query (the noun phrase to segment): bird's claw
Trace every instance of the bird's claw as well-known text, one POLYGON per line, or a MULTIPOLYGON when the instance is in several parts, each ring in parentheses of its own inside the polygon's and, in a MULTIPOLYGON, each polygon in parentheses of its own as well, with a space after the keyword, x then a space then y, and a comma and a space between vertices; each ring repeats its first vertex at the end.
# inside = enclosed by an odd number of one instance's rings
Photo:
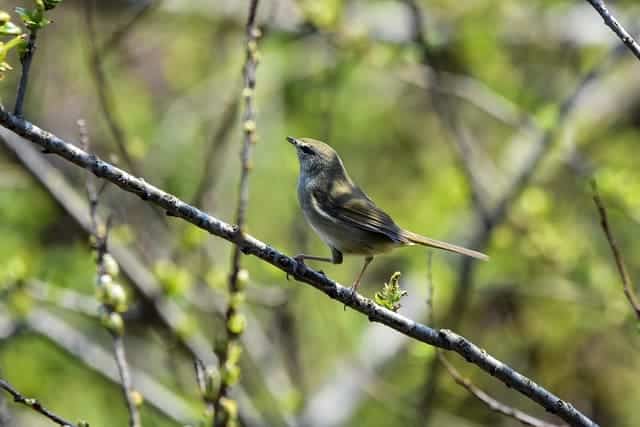
MULTIPOLYGON (((352 301, 355 297, 356 293, 356 287, 352 285, 350 289, 350 298, 352 301)), ((344 304, 343 309, 343 311, 346 311, 347 306, 348 305, 344 304)))
MULTIPOLYGON (((297 263, 305 265, 304 258, 304 256, 302 255, 297 255, 292 258, 297 262, 297 263)), ((286 276, 286 280, 290 280, 290 275, 287 271, 286 276)), ((294 272, 295 270, 297 266, 294 266, 294 272)))

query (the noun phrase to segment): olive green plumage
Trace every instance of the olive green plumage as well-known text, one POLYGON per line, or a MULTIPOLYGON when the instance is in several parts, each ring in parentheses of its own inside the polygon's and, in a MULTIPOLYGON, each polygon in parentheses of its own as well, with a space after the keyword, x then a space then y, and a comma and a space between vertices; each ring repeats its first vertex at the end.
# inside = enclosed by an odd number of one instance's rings
POLYGON ((296 147, 300 168, 297 191, 300 205, 307 221, 320 237, 332 249, 332 259, 303 255, 298 256, 298 260, 311 259, 341 263, 343 254, 365 255, 365 263, 353 286, 356 288, 366 267, 374 255, 386 252, 397 247, 417 244, 445 250, 483 260, 489 259, 485 254, 465 248, 425 237, 401 228, 358 187, 349 176, 340 157, 329 145, 315 139, 286 137, 288 141, 296 147))

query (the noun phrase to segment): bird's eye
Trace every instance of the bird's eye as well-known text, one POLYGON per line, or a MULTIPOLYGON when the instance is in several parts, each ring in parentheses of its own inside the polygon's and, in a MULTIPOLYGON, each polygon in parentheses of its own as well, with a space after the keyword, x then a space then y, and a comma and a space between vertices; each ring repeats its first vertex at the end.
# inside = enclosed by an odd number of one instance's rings
POLYGON ((300 147, 302 151, 306 154, 314 154, 314 153, 313 149, 308 146, 304 145, 303 145, 300 147))

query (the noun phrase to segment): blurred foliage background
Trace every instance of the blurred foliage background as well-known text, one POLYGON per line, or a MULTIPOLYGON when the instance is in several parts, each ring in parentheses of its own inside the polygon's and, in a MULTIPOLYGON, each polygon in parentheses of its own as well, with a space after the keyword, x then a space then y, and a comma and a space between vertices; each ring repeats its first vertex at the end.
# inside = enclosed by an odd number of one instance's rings
MULTIPOLYGON (((263 31, 256 91, 258 143, 254 151, 248 232, 289 254, 329 252, 303 221, 296 199, 297 159, 285 135, 314 137, 328 141, 341 155, 353 178, 401 225, 426 235, 488 251, 492 261, 469 268, 457 257, 435 252, 430 268, 424 249, 405 249, 375 259, 360 290, 370 298, 395 271, 402 271, 401 285, 409 291, 400 312, 426 322, 429 272, 435 289, 433 325, 458 332, 571 403, 603 426, 638 426, 638 324, 625 298, 591 198, 588 179, 595 174, 632 276, 640 274, 640 261, 635 256, 640 217, 637 141, 640 130, 640 64, 627 51, 613 51, 619 42, 585 1, 512 1, 262 0, 258 18, 263 31), (483 223, 483 214, 503 202, 506 214, 483 223), (416 38, 416 15, 423 21, 423 39, 416 38), (522 171, 531 171, 531 178, 514 183, 522 171), (579 84, 595 68, 594 76, 585 87, 579 84), (560 105, 578 93, 565 112, 560 105)), ((49 14, 53 23, 39 32, 24 117, 68 140, 79 141, 78 118, 86 121, 93 151, 126 167, 108 119, 115 121, 140 177, 231 222, 237 193, 242 135, 240 98, 248 1, 161 0, 97 2, 95 37, 88 31, 84 1, 66 0, 49 14), (107 82, 96 85, 96 55, 107 82)), ((242 260, 249 274, 239 400, 242 425, 335 426, 516 426, 517 422, 490 411, 434 365, 435 350, 387 330, 255 259, 242 260)), ((64 206, 4 146, 0 154, 0 374, 27 395, 36 397, 65 418, 89 421, 92 426, 126 426, 127 415, 119 387, 88 363, 101 351, 111 354, 110 338, 96 317, 95 265, 86 234, 64 206)), ((101 200, 100 213, 114 215, 113 243, 132 249, 131 260, 154 275, 155 298, 144 297, 133 280, 124 281, 132 302, 125 316, 127 349, 136 388, 144 394, 143 423, 150 426, 198 425, 204 414, 190 356, 178 342, 200 333, 212 347, 224 337, 223 315, 231 245, 149 207, 135 197, 108 184, 101 200), (158 301, 171 300, 184 314, 169 329, 158 314, 158 301), (167 394, 150 394, 145 374, 167 394)), ((559 421, 476 368, 450 357, 462 373, 499 400, 549 421, 559 421)), ((50 422, 4 399, 1 426, 45 426, 50 422)), ((53 185, 70 189, 84 201, 85 173, 57 158, 46 158, 66 179, 53 185)), ((11 108, 21 68, 15 51, 6 59, 13 67, 0 83, 1 102, 11 108)), ((360 267, 360 259, 348 257, 342 266, 317 266, 341 283, 349 283, 360 267)), ((620 20, 631 28, 638 11, 633 0, 615 2, 620 20)), ((0 9, 8 11, 31 2, 0 0, 0 9)))

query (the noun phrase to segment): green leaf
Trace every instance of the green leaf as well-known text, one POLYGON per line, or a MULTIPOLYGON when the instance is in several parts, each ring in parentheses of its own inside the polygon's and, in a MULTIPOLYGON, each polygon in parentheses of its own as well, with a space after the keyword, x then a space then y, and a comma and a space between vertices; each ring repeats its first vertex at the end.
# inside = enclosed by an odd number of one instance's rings
POLYGON ((407 291, 400 288, 399 281, 401 274, 400 272, 395 272, 391 277, 388 283, 385 283, 383 289, 380 291, 375 293, 374 297, 374 301, 379 305, 395 312, 401 307, 400 301, 407 293, 407 291))
POLYGON ((43 4, 41 6, 37 4, 42 2, 42 0, 36 2, 37 7, 33 11, 22 7, 16 7, 15 11, 20 17, 27 28, 32 31, 42 28, 51 22, 45 18, 44 13, 45 8, 43 4))

